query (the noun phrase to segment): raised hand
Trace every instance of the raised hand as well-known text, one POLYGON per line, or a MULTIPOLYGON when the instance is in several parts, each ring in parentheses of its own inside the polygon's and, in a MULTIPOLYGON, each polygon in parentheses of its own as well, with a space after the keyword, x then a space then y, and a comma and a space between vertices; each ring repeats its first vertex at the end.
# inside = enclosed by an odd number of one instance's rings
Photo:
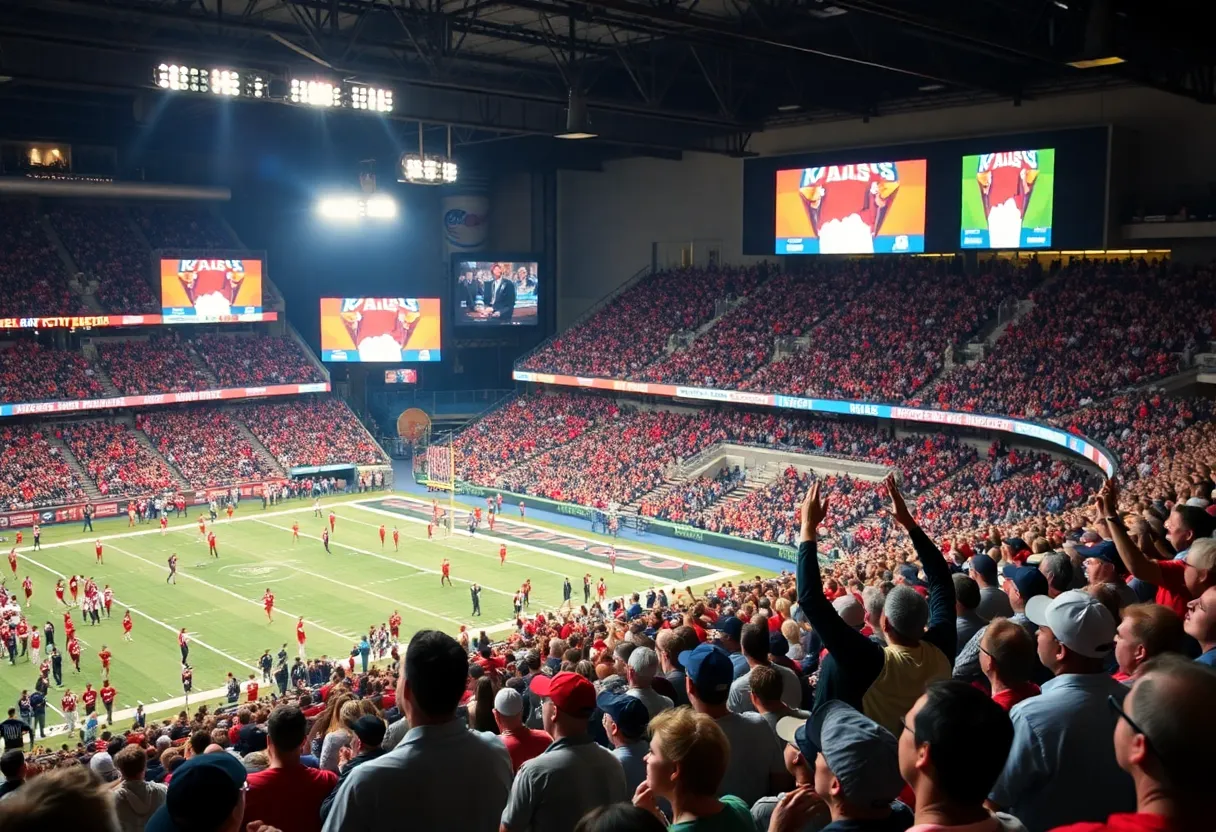
POLYGON ((891 508, 894 518, 898 523, 906 528, 916 525, 915 521, 907 507, 903 497, 899 490, 893 471, 885 479, 884 483, 891 501, 891 508))
POLYGON ((1109 478, 1104 482, 1097 495, 1099 507, 1103 516, 1114 516, 1118 514, 1118 506, 1119 490, 1117 481, 1113 478, 1109 478))
POLYGON ((825 497, 821 499, 821 483, 817 480, 808 491, 800 507, 800 512, 802 531, 804 538, 808 538, 825 518, 829 507, 829 500, 825 497))

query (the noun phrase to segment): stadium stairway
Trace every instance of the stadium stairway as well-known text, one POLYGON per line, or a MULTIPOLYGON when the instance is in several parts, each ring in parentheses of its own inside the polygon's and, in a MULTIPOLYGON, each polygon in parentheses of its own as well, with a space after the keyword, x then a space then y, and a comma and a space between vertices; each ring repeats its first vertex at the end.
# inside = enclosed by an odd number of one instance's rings
POLYGON ((136 441, 146 449, 154 456, 163 461, 167 468, 173 475, 179 489, 183 491, 193 490, 191 484, 178 467, 161 453, 154 442, 144 431, 134 428, 134 416, 124 415, 115 420, 124 422, 132 427, 132 434, 136 441))
POLYGON ((237 408, 228 408, 229 413, 242 436, 250 445, 255 453, 275 476, 286 478, 288 474, 282 466, 243 421, 237 408))
POLYGON ((97 349, 94 343, 87 342, 82 345, 82 351, 91 366, 95 377, 103 387, 106 397, 119 398, 122 394, 101 366, 97 349))
POLYGON ((185 351, 191 363, 204 377, 210 386, 210 389, 220 389, 221 386, 219 380, 208 366, 205 361, 197 352, 193 343, 187 342, 185 345, 185 351))
POLYGON ((56 449, 65 463, 72 472, 84 492, 90 501, 97 502, 105 498, 93 480, 87 473, 82 465, 63 440, 56 435, 48 433, 48 441, 51 447, 56 449))
POLYGON ((103 313, 103 309, 100 303, 92 293, 92 287, 87 280, 67 250, 46 213, 39 211, 39 221, 45 235, 59 257, 68 276, 69 284, 74 291, 78 291, 81 295, 81 299, 90 310, 96 313, 103 313))
POLYGON ((747 498, 750 494, 768 487, 780 477, 782 472, 782 467, 768 463, 764 463, 756 467, 747 469, 747 477, 737 488, 733 489, 717 502, 721 504, 735 503, 747 498))

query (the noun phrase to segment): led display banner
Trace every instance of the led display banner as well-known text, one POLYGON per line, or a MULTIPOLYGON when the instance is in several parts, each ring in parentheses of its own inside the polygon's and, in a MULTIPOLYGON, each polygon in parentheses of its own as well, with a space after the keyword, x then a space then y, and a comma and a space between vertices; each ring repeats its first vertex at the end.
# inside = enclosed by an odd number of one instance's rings
POLYGON ((322 360, 326 362, 369 363, 435 362, 441 359, 441 304, 439 298, 322 298, 320 319, 322 360))
POLYGON ((776 254, 834 254, 919 253, 925 250, 926 159, 824 165, 776 171, 776 254))
POLYGON ((1118 469, 1115 459, 1103 448, 1082 437, 1045 425, 1009 417, 908 407, 886 404, 841 400, 800 397, 777 394, 683 386, 515 370, 512 375, 516 381, 690 399, 696 400, 908 421, 1002 432, 1051 443, 1085 458, 1099 467, 1109 478, 1118 469))
POLYGON ((181 403, 218 401, 247 398, 303 394, 330 391, 330 384, 324 383, 285 384, 160 394, 134 395, 95 399, 14 403, 0 403, 0 417, 40 414, 55 414, 121 408, 145 407, 181 403))
POLYGON ((150 326, 172 323, 193 322, 250 322, 273 321, 278 319, 277 313, 273 311, 242 314, 225 316, 215 320, 203 320, 195 317, 179 318, 157 314, 68 316, 20 317, 0 317, 0 330, 81 329, 150 326))
POLYGON ((962 156, 962 178, 960 247, 974 249, 1025 249, 1051 247, 1054 201, 1055 149, 1010 150, 962 156))
POLYGON ((233 316, 261 314, 263 310, 263 285, 264 259, 243 254, 232 255, 216 252, 199 252, 195 254, 168 256, 162 252, 159 258, 159 270, 163 316, 169 321, 212 322, 234 320, 233 316))

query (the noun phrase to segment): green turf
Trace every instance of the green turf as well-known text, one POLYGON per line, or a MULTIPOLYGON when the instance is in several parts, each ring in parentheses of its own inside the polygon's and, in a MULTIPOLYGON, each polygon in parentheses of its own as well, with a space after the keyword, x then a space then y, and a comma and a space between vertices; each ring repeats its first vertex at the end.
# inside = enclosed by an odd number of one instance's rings
MULTIPOLYGON (((222 519, 214 526, 220 558, 212 560, 198 535, 197 519, 172 519, 166 536, 150 524, 128 530, 126 518, 95 522, 96 534, 83 534, 78 524, 44 527, 42 551, 32 552, 28 530, 20 551, 17 578, 6 572, 8 588, 18 590, 27 573, 34 581, 34 595, 27 616, 32 623, 54 622, 60 651, 64 651, 63 611, 53 592, 56 578, 74 573, 91 576, 115 590, 114 617, 93 628, 75 611, 78 637, 83 641, 82 673, 74 674, 65 656, 64 683, 78 693, 86 681, 101 685, 99 651, 104 642, 114 654, 111 678, 118 691, 116 710, 134 707, 138 699, 150 707, 182 695, 176 629, 189 628, 195 694, 223 686, 228 671, 246 679, 264 649, 276 653, 285 642, 294 661, 296 616, 306 617, 309 656, 347 656, 358 634, 385 621, 395 608, 402 616, 402 640, 418 629, 436 626, 455 633, 461 624, 505 634, 512 616, 512 594, 526 578, 532 578, 532 612, 560 606, 563 576, 571 577, 576 603, 582 600, 581 575, 606 576, 610 598, 655 585, 698 583, 721 578, 726 570, 757 572, 659 547, 619 545, 618 575, 611 575, 599 537, 567 529, 548 530, 533 521, 505 520, 496 537, 483 533, 426 539, 425 502, 406 502, 402 496, 369 495, 325 501, 339 516, 329 555, 318 541, 324 519, 314 517, 311 503, 296 500, 263 511, 260 501, 244 501, 231 524, 222 519), (268 586, 277 597, 274 623, 267 622, 260 600, 268 586), (482 617, 472 618, 469 582, 482 584, 482 617), (179 554, 178 584, 166 585, 166 560, 172 551, 179 554), (133 643, 122 642, 121 615, 129 607, 134 619, 133 643), (439 565, 444 556, 451 560, 455 587, 440 586, 439 565), (103 538, 106 563, 96 566, 92 540, 103 538), (299 544, 292 545, 290 527, 297 519, 302 529, 299 544), (499 538, 508 544, 508 563, 499 565, 499 538), (400 550, 394 552, 391 535, 394 524, 401 530, 400 550), (381 522, 389 529, 384 548, 377 537, 381 522), (690 567, 686 582, 680 567, 687 556, 690 567)), ((14 667, 0 661, 0 702, 15 703, 21 689, 32 689, 38 673, 24 657, 14 667)), ((57 707, 63 691, 53 686, 47 700, 57 707)), ((48 711, 48 723, 61 721, 48 711)))

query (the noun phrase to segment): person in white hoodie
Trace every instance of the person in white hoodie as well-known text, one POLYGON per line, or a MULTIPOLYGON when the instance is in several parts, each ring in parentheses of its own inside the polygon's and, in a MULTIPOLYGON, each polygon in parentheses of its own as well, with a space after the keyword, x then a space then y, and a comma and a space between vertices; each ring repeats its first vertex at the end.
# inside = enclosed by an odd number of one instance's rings
POLYGON ((165 803, 168 787, 163 784, 147 782, 145 776, 147 758, 144 750, 138 746, 128 745, 116 754, 113 761, 121 776, 121 780, 114 789, 115 807, 122 832, 142 832, 153 813, 165 803))
POLYGON ((1015 817, 1006 813, 989 811, 984 805, 989 792, 1002 772, 1014 738, 1014 729, 1008 714, 984 692, 969 684, 954 679, 931 683, 902 720, 898 748, 900 774, 915 793, 915 820, 908 832, 1027 832, 1026 827, 1015 817))

